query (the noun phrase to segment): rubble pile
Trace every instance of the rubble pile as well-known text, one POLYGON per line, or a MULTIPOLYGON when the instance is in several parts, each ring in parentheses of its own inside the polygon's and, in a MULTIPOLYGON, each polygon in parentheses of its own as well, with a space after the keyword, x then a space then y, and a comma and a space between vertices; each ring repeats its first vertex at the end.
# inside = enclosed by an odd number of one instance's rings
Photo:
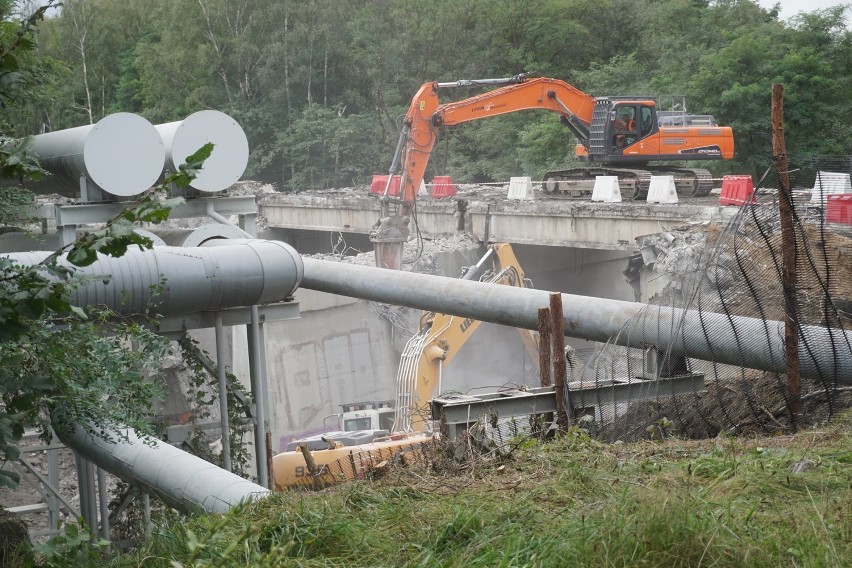
MULTIPOLYGON (((626 274, 633 275, 639 270, 646 272, 647 280, 662 282, 652 303, 687 309, 784 322, 786 305, 781 276, 781 231, 776 209, 765 207, 739 218, 726 228, 696 223, 637 238, 642 253, 633 258, 626 274)), ((631 404, 628 410, 603 427, 602 437, 627 441, 659 434, 659 424, 666 424, 667 433, 696 438, 712 437, 720 434, 749 434, 785 431, 792 423, 786 375, 716 364, 693 361, 690 369, 705 375, 705 389, 683 396, 631 404)), ((799 325, 827 327, 848 331, 852 322, 852 266, 847 261, 852 245, 850 234, 833 230, 816 219, 798 220, 795 226, 796 278, 796 320, 799 325)), ((820 380, 802 380, 802 415, 796 419, 800 427, 822 423, 852 405, 852 388, 820 380)), ((807 350, 832 349, 831 345, 817 345, 810 343, 807 350)), ((705 332, 711 342, 715 333, 727 333, 707 327, 705 332)), ((803 330, 800 341, 808 343, 808 334, 803 330)))

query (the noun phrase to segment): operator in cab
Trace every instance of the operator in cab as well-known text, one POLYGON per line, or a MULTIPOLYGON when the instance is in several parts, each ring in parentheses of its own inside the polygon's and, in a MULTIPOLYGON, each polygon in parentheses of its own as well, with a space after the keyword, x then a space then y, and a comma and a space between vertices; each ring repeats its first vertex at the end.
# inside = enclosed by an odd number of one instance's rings
POLYGON ((623 148, 627 145, 627 134, 632 132, 635 128, 634 111, 633 107, 622 107, 617 112, 614 122, 616 135, 614 141, 616 147, 623 148))

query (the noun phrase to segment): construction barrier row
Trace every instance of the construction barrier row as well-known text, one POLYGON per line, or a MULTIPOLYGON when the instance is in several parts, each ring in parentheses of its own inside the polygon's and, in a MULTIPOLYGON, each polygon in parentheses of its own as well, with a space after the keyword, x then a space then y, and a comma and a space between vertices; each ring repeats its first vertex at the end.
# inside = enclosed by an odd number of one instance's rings
MULTIPOLYGON (((401 176, 397 175, 391 177, 390 175, 374 175, 371 182, 370 194, 384 195, 387 187, 389 196, 398 197, 401 191, 401 176), (390 186, 387 185, 390 178, 390 186)), ((456 196, 457 192, 457 188, 450 176, 435 176, 432 181, 432 198, 437 199, 456 196)), ((421 181, 421 186, 418 193, 426 193, 424 182, 421 181)))
MULTIPOLYGON (((826 172, 819 172, 812 192, 811 203, 825 206, 825 222, 848 224, 852 225, 852 187, 849 174, 826 172)), ((724 175, 722 179, 719 201, 719 206, 738 206, 757 203, 753 178, 749 175, 724 175)), ((647 199, 647 203, 675 204, 679 202, 674 176, 651 176, 647 199)), ((596 176, 591 198, 593 202, 617 203, 622 201, 618 176, 596 176)), ((370 194, 383 195, 387 187, 389 196, 400 196, 402 176, 374 175, 372 180, 370 194)), ((509 184, 508 199, 519 200, 534 200, 533 182, 530 177, 512 177, 509 184)), ((435 199, 456 196, 456 186, 450 176, 434 176, 431 185, 431 196, 435 199)), ((422 181, 419 194, 427 194, 426 186, 422 181)))

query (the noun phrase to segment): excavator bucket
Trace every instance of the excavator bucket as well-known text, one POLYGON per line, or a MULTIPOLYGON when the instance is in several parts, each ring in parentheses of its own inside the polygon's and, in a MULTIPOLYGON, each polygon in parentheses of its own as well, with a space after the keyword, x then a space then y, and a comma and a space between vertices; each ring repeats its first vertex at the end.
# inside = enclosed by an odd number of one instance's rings
POLYGON ((398 215, 388 215, 380 219, 373 228, 369 236, 374 248, 376 267, 400 270, 402 263, 403 245, 407 241, 409 233, 408 228, 409 218, 398 215))
POLYGON ((376 266, 382 268, 387 268, 397 270, 401 270, 404 239, 391 239, 383 241, 374 240, 373 243, 375 254, 376 266))

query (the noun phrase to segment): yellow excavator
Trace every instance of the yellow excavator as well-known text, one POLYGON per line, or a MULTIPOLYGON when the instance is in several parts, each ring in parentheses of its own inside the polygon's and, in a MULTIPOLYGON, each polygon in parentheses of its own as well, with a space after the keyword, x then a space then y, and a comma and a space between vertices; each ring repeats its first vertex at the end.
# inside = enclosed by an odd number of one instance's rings
MULTIPOLYGON (((395 432, 416 432, 429 430, 429 400, 443 391, 442 378, 443 367, 449 363, 480 325, 481 321, 446 314, 424 313, 421 319, 420 332, 411 338, 402 353, 397 382, 398 387, 395 422, 393 428, 395 432)), ((522 270, 510 244, 498 243, 490 246, 485 254, 475 266, 469 268, 462 278, 524 288, 532 286, 522 270)), ((519 336, 528 353, 533 355, 532 360, 538 365, 538 334, 530 330, 518 329, 519 336)))
MULTIPOLYGON (((449 363, 480 325, 480 321, 445 314, 423 313, 419 332, 410 339, 403 350, 397 378, 398 388, 393 427, 389 430, 373 428, 365 430, 338 430, 291 442, 285 451, 273 457, 275 488, 320 487, 350 479, 365 477, 390 465, 417 459, 421 456, 423 447, 434 439, 435 434, 429 414, 429 401, 442 391, 442 367, 449 363)), ((489 246, 486 253, 475 266, 469 268, 462 278, 520 287, 531 287, 519 264, 510 244, 500 243, 489 246)), ((533 331, 518 329, 522 342, 534 361, 538 362, 538 335, 533 331)), ((358 424, 357 420, 342 420, 342 424, 358 424)), ((355 416, 351 408, 341 416, 355 416)))

